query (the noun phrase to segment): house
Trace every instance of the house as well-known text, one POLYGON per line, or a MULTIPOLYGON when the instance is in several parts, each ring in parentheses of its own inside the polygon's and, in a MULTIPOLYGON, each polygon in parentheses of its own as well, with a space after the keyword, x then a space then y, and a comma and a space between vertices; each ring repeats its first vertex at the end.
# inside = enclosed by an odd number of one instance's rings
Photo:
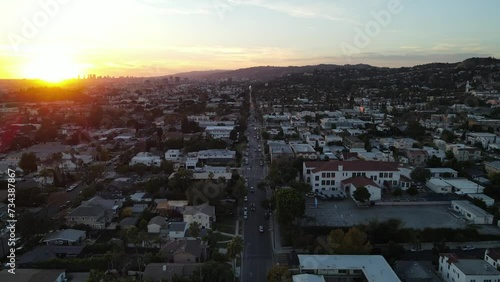
POLYGON ((445 254, 440 254, 438 272, 441 277, 444 281, 449 282, 492 281, 498 281, 500 278, 500 272, 494 267, 484 260, 480 259, 462 259, 457 257, 457 255, 450 253, 443 253, 445 254))
POLYGON ((324 276, 326 281, 336 281, 340 279, 349 279, 352 281, 358 281, 377 282, 382 281, 401 282, 401 281, 384 258, 379 255, 298 255, 299 263, 299 273, 304 274, 312 274, 324 276))
POLYGON ((405 261, 401 260, 395 262, 393 267, 395 272, 402 281, 409 282, 441 282, 441 280, 436 274, 433 266, 431 261, 405 261))
POLYGON ((498 173, 500 172, 500 161, 494 161, 492 162, 484 162, 484 167, 487 173, 487 174, 491 174, 498 173))
POLYGON ((423 149, 419 149, 411 148, 410 149, 406 149, 405 154, 405 155, 408 159, 410 164, 418 166, 424 164, 427 160, 428 158, 427 151, 423 149))
POLYGON ((359 138, 355 136, 347 136, 343 138, 343 144, 346 148, 350 150, 353 149, 364 149, 365 147, 365 142, 364 142, 359 138))
POLYGON ((215 207, 211 206, 207 203, 196 206, 186 206, 182 212, 183 216, 183 221, 190 225, 193 222, 198 222, 201 226, 201 228, 205 228, 210 229, 211 227, 211 223, 216 221, 215 211, 215 207))
POLYGON ((394 147, 400 150, 405 150, 410 149, 412 148, 414 144, 419 143, 415 140, 410 138, 402 138, 394 140, 394 147))
POLYGON ((281 158, 293 157, 294 155, 292 150, 290 146, 283 141, 282 142, 272 141, 268 141, 269 150, 270 158, 271 156, 271 161, 281 158))
POLYGON ((206 136, 210 136, 214 139, 229 139, 230 137, 231 132, 234 130, 234 126, 208 126, 205 128, 205 132, 206 136))
POLYGON ((344 193, 351 196, 352 199, 354 199, 354 193, 357 188, 364 187, 367 189, 370 194, 370 197, 368 201, 377 201, 381 199, 381 194, 382 188, 378 185, 372 180, 362 176, 354 177, 346 179, 341 181, 341 188, 344 193))
POLYGON ((444 194, 445 193, 452 193, 452 186, 441 178, 430 178, 426 183, 426 187, 432 190, 433 192, 438 193, 444 194))
POLYGON ((67 277, 65 269, 15 269, 15 275, 8 272, 8 269, 4 269, 3 271, 0 271, 0 281, 19 282, 62 282, 67 281, 67 277))
POLYGON ((130 196, 130 199, 134 202, 148 202, 148 203, 152 201, 152 200, 151 196, 146 193, 142 192, 136 192, 130 196))
POLYGON ((43 245, 34 248, 34 249, 23 254, 19 256, 19 259, 16 263, 17 267, 22 268, 31 268, 37 263, 51 260, 56 258, 77 257, 83 250, 84 246, 63 246, 47 245, 43 245))
POLYGON ((353 161, 339 161, 317 162, 304 162, 303 167, 303 173, 305 182, 311 185, 314 192, 325 191, 341 191, 341 181, 348 179, 362 176, 372 180, 374 184, 380 187, 391 184, 393 188, 401 185, 401 174, 398 168, 398 164, 393 162, 369 161, 363 161, 355 160, 353 161))
POLYGON ((101 196, 94 196, 94 197, 86 201, 82 201, 81 206, 98 206, 108 211, 114 216, 118 216, 121 208, 123 204, 123 197, 120 197, 120 199, 106 199, 101 196))
POLYGON ((171 150, 167 150, 167 151, 165 154, 165 160, 173 162, 179 162, 181 159, 181 150, 177 149, 169 149, 171 150))
POLYGON ((494 267, 498 269, 498 268, 500 265, 500 249, 496 248, 490 248, 485 250, 484 260, 494 267))
POLYGON ((236 160, 236 151, 232 151, 225 149, 213 149, 209 150, 205 150, 199 151, 197 155, 197 159, 205 164, 225 164, 233 162, 236 160))
POLYGON ((472 221, 473 224, 493 224, 494 216, 482 209, 477 206, 466 200, 457 200, 451 202, 453 210, 463 215, 467 220, 472 221))
POLYGON ((171 240, 161 247, 159 254, 167 259, 167 261, 175 263, 198 263, 203 262, 206 256, 206 244, 200 239, 193 240, 171 240))
POLYGON ((311 145, 307 144, 290 144, 290 146, 294 154, 294 157, 297 158, 309 159, 314 160, 318 158, 318 157, 317 153, 311 145))
POLYGON ((168 228, 167 230, 168 234, 168 238, 176 240, 177 239, 181 239, 185 238, 186 234, 186 230, 187 232, 189 225, 185 222, 171 222, 168 224, 168 228))
POLYGON ((448 144, 447 143, 446 148, 447 151, 451 151, 454 155, 455 158, 459 161, 472 161, 479 160, 481 156, 481 150, 477 148, 464 145, 465 144, 448 144))
POLYGON ((99 206, 83 206, 81 205, 69 213, 66 217, 66 221, 69 226, 73 226, 79 224, 89 225, 88 226, 94 229, 105 229, 111 220, 112 216, 108 211, 103 208, 99 206))
POLYGON ((437 193, 455 193, 460 195, 471 194, 478 194, 483 193, 484 187, 476 183, 464 178, 431 178, 426 182, 426 186, 430 189, 437 193))
POLYGON ((326 146, 326 141, 324 137, 323 136, 311 134, 311 135, 306 136, 306 142, 311 146, 314 148, 318 147, 322 147, 326 146))
POLYGON ((450 168, 428 168, 431 174, 431 178, 457 178, 458 176, 458 172, 450 168))
POLYGON ((474 145, 479 145, 483 148, 488 148, 488 144, 496 144, 498 139, 496 134, 483 132, 470 132, 466 134, 466 139, 469 144, 474 145))
POLYGON ((152 218, 151 218, 147 226, 148 233, 166 233, 168 228, 168 224, 167 219, 168 218, 160 216, 156 216, 152 218))
POLYGON ((129 166, 133 166, 137 164, 143 164, 147 166, 155 166, 159 167, 161 165, 161 161, 160 157, 152 154, 148 152, 140 152, 135 156, 133 157, 129 163, 129 166))
POLYGON ((81 230, 71 229, 66 229, 64 230, 60 230, 47 234, 42 241, 48 245, 79 245, 85 240, 86 236, 86 232, 81 230))
POLYGON ((202 263, 151 263, 146 266, 143 275, 145 281, 159 282, 166 281, 172 281, 173 277, 178 277, 182 278, 191 279, 195 271, 203 265, 202 263))
POLYGON ((484 194, 468 194, 467 196, 472 199, 475 199, 483 201, 486 205, 488 207, 490 207, 494 205, 495 201, 494 199, 484 194))

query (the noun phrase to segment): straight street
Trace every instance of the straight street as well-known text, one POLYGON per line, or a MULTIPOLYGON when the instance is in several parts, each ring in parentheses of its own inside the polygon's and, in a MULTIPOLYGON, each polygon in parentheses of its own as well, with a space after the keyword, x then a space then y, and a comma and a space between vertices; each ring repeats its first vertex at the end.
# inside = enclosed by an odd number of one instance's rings
MULTIPOLYGON (((267 210, 261 206, 261 201, 267 198, 266 191, 262 191, 257 188, 258 183, 265 179, 265 160, 262 146, 259 147, 260 141, 255 137, 259 135, 259 126, 255 121, 255 117, 251 115, 247 130, 249 142, 248 155, 243 157, 248 158, 248 165, 243 164, 244 170, 244 176, 248 181, 249 194, 248 195, 248 201, 244 203, 248 210, 248 219, 244 220, 244 251, 242 261, 242 275, 241 282, 260 281, 266 281, 266 275, 267 271, 272 265, 271 224, 271 220, 266 218, 265 214, 267 210), (255 211, 251 211, 251 204, 255 204, 255 211), (250 187, 254 187, 254 192, 250 192, 250 187), (263 233, 258 229, 261 225, 263 229, 263 233)), ((251 113, 255 112, 252 104, 251 109, 251 113)))

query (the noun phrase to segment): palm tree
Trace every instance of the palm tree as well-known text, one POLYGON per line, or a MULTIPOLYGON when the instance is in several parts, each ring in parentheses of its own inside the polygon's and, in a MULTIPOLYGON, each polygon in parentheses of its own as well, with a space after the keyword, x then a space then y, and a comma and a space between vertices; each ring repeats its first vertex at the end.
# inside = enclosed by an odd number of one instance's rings
MULTIPOLYGON (((243 250, 243 245, 244 247, 243 239, 239 236, 235 236, 227 245, 227 253, 228 257, 232 260, 233 264, 233 273, 237 272, 236 271, 236 259, 240 257, 241 257, 241 253, 243 250)), ((236 276, 235 274, 235 278, 236 280, 236 276)))
POLYGON ((201 232, 201 224, 199 222, 193 221, 194 222, 190 223, 188 230, 191 237, 196 238, 198 238, 201 232))

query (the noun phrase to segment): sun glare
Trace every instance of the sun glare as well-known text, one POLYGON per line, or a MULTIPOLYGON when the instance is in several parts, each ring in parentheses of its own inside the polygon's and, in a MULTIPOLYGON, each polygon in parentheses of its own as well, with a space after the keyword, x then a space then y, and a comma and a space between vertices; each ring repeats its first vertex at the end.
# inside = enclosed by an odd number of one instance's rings
POLYGON ((28 63, 25 69, 25 77, 33 79, 40 79, 47 82, 53 83, 57 83, 67 79, 76 78, 81 72, 80 67, 72 60, 70 56, 65 55, 62 53, 52 52, 39 55, 28 63))

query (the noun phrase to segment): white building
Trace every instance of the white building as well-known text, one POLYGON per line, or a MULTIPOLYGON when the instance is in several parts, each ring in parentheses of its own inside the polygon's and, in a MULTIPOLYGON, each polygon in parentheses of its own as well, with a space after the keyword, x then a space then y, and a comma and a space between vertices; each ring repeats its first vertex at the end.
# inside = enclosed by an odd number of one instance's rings
POLYGON ((170 149, 165 152, 165 160, 173 162, 179 162, 181 158, 181 150, 177 149, 170 149))
POLYGON ((497 268, 500 266, 500 249, 492 248, 488 249, 486 249, 485 254, 484 260, 494 267, 497 268))
POLYGON ((467 133, 466 138, 467 142, 472 145, 480 144, 483 148, 488 148, 488 144, 496 144, 498 139, 496 134, 491 133, 479 132, 470 132, 472 133, 467 133))
POLYGON ((296 158, 301 158, 314 160, 318 157, 317 153, 311 145, 307 144, 290 144, 290 148, 291 148, 296 158))
POLYGON ((200 223, 202 229, 211 229, 211 223, 216 221, 215 211, 215 207, 211 206, 205 202, 204 204, 196 206, 186 206, 183 212, 182 211, 183 217, 183 221, 189 225, 193 222, 197 222, 200 223))
POLYGON ((472 161, 480 159, 481 155, 481 153, 480 149, 473 147, 467 146, 463 144, 447 144, 446 147, 447 152, 448 150, 453 152, 455 158, 459 161, 472 161))
POLYGON ((198 152, 197 156, 199 160, 206 161, 212 160, 213 161, 226 161, 235 160, 236 158, 236 151, 232 151, 224 149, 214 149, 210 150, 203 150, 198 152))
POLYGON ((205 130, 206 135, 209 136, 210 136, 215 139, 228 139, 230 136, 231 131, 234 129, 234 126, 207 126, 205 130))
POLYGON ((148 152, 141 152, 139 153, 133 157, 129 164, 131 166, 138 164, 143 164, 147 166, 160 166, 161 164, 161 158, 148 152))
POLYGON ((452 206, 453 210, 463 215, 467 220, 471 221, 475 224, 493 224, 493 220, 494 216, 482 209, 466 200, 458 200, 456 201, 452 201, 452 206))
POLYGON ((500 277, 500 272, 486 261, 479 259, 459 259, 455 254, 441 254, 439 260, 439 265, 438 272, 443 280, 447 282, 470 282, 474 281, 479 282, 492 281, 499 281, 500 277))
POLYGON ((300 274, 296 275, 293 275, 292 277, 292 281, 295 282, 325 282, 325 281, 324 277, 320 275, 306 274, 300 274))
POLYGON ((450 168, 428 168, 431 174, 431 178, 457 178, 458 176, 458 172, 450 168))
POLYGON ((326 162, 304 162, 303 167, 303 174, 306 183, 310 184, 314 192, 323 191, 339 191, 341 188, 341 182, 347 179, 363 176, 371 180, 377 185, 381 187, 387 184, 397 187, 401 186, 400 172, 398 169, 398 164, 391 162, 369 161, 330 161, 326 162))
POLYGON ((443 194, 448 193, 452 193, 452 186, 441 178, 430 178, 426 183, 426 187, 427 187, 436 193, 440 193, 443 194))
POLYGON ((374 282, 399 282, 401 281, 384 258, 379 255, 298 255, 299 263, 299 272, 302 273, 321 275, 328 279, 328 278, 337 279, 353 279, 357 278, 361 281, 374 282))
POLYGON ((481 200, 482 201, 489 207, 494 205, 495 200, 492 198, 484 194, 469 194, 467 195, 469 198, 481 200))
POLYGON ((370 193, 370 197, 368 201, 377 201, 381 199, 382 188, 378 185, 372 180, 368 178, 360 176, 362 177, 357 177, 351 178, 341 181, 341 186, 342 190, 345 194, 350 195, 354 201, 354 193, 358 187, 365 187, 368 191, 370 193))

